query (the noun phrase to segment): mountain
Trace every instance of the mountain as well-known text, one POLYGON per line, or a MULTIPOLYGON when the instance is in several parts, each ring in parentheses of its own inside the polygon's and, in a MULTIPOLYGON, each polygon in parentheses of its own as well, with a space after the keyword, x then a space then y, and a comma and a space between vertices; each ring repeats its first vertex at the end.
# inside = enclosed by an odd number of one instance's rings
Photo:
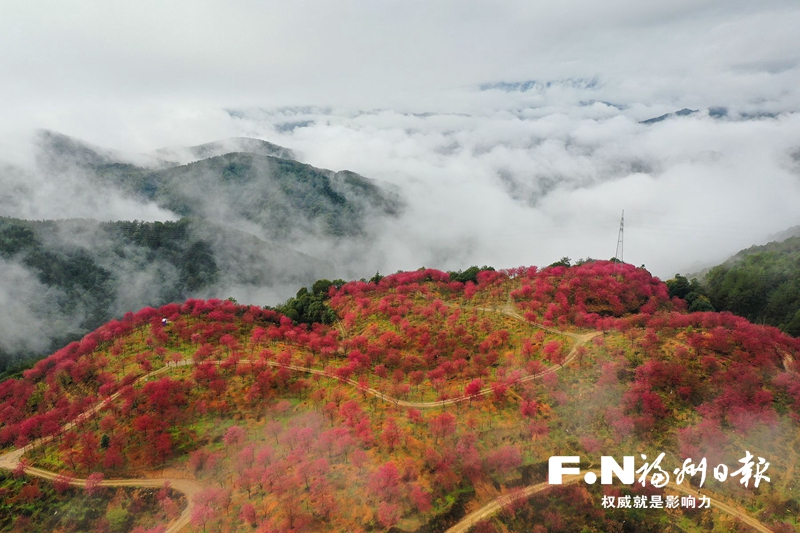
POLYGON ((510 82, 505 81, 484 83, 478 86, 478 90, 483 91, 497 90, 505 92, 542 92, 553 87, 559 87, 586 90, 592 90, 600 88, 603 85, 598 77, 592 78, 570 78, 540 81, 536 80, 529 80, 510 82))
POLYGON ((103 149, 54 132, 39 132, 37 158, 44 173, 80 173, 95 186, 121 191, 129 197, 144 202, 152 202, 181 216, 194 216, 233 226, 253 224, 268 238, 282 240, 301 238, 305 235, 340 238, 365 236, 372 217, 394 217, 404 207, 398 194, 375 182, 350 171, 335 172, 294 161, 291 150, 257 139, 230 139, 183 149, 198 161, 182 165, 162 158, 176 155, 176 151, 159 150, 157 156, 134 156, 103 149), (230 149, 239 151, 217 155, 230 149))
MULTIPOLYGON (((779 117, 779 113, 760 111, 754 111, 750 112, 744 111, 732 111, 724 106, 714 106, 708 108, 708 116, 715 119, 722 120, 726 119, 735 120, 755 120, 771 118, 779 117)), ((669 118, 676 117, 690 116, 699 113, 701 110, 693 110, 688 108, 684 108, 673 113, 669 113, 641 121, 639 123, 648 125, 661 122, 669 118)))
POLYGON ((296 159, 296 156, 292 150, 258 139, 239 137, 230 138, 194 146, 182 148, 163 148, 155 151, 154 155, 167 161, 172 161, 182 164, 235 152, 243 152, 266 156, 272 156, 285 159, 296 159))
POLYGON ((79 139, 49 130, 36 130, 33 141, 36 160, 39 167, 48 171, 60 173, 76 170, 88 171, 94 169, 100 169, 112 165, 136 167, 136 166, 155 167, 167 165, 171 163, 145 154, 131 154, 98 146, 79 139))
MULTIPOLYGON (((800 224, 789 228, 780 232, 767 236, 767 242, 771 243, 774 242, 779 242, 783 241, 792 237, 800 237, 800 224)), ((798 160, 800 160, 800 154, 798 154, 798 160)))
POLYGON ((673 113, 669 113, 656 117, 641 121, 640 120, 640 124, 645 124, 647 125, 656 123, 661 122, 669 118, 677 116, 680 117, 685 116, 689 116, 695 114, 699 112, 699 110, 693 110, 686 108, 680 110, 673 113))
POLYGON ((142 166, 151 167, 165 167, 176 166, 233 152, 243 152, 289 159, 296 159, 294 152, 289 149, 263 140, 244 137, 234 137, 188 147, 164 147, 147 154, 134 154, 106 148, 54 131, 41 129, 35 132, 34 141, 37 156, 43 167, 63 170, 70 168, 95 169, 114 164, 129 164, 138 163, 142 166))
MULTIPOLYGON (((754 322, 773 325, 794 336, 800 336, 800 236, 795 236, 742 250, 722 264, 710 269, 701 280, 713 307, 720 311, 728 311, 747 318, 754 322)), ((792 234, 794 228, 786 231, 792 234)))
POLYGON ((404 206, 398 194, 386 186, 349 171, 324 170, 296 161, 291 150, 257 139, 234 138, 181 149, 163 149, 151 154, 129 154, 105 148, 44 129, 35 134, 35 165, 29 169, 0 163, 0 212, 11 217, 0 219, 0 371, 13 361, 43 354, 130 310, 193 297, 240 297, 249 302, 274 303, 290 296, 298 285, 309 285, 324 272, 346 271, 354 250, 368 248, 378 222, 397 216, 404 206), (81 217, 180 219, 176 222, 125 222, 101 223, 90 220, 70 220, 81 217), (63 220, 25 221, 46 218, 48 212, 63 220))
POLYGON ((188 164, 155 171, 110 167, 98 170, 97 179, 103 184, 115 186, 144 201, 150 201, 181 216, 196 216, 226 224, 235 224, 241 221, 254 224, 272 239, 287 239, 301 233, 330 237, 352 237, 366 234, 369 217, 393 216, 399 213, 401 204, 397 195, 383 190, 372 181, 349 171, 333 172, 287 159, 240 152, 218 156, 188 164))
POLYGON ((763 531, 796 532, 800 499, 796 478, 800 416, 800 343, 772 327, 755 325, 729 313, 686 313, 683 301, 669 298, 666 285, 643 269, 604 261, 587 261, 580 265, 504 270, 468 269, 460 282, 446 272, 424 269, 346 283, 317 282, 312 290, 316 304, 337 318, 331 324, 295 322, 274 310, 217 300, 196 300, 145 309, 108 323, 0 385, 0 528, 10 531, 115 530, 134 517, 148 532, 172 524, 170 531, 289 532, 355 531, 430 532, 455 531, 736 531, 742 521, 763 531), (632 474, 633 483, 589 484, 582 475, 565 477, 563 487, 548 483, 550 457, 577 456, 581 469, 597 471, 601 456, 610 456, 632 474), (103 502, 89 514, 87 496, 103 502))
POLYGON ((190 296, 250 296, 276 301, 290 296, 297 285, 308 285, 333 268, 330 263, 295 251, 279 243, 266 241, 232 228, 201 220, 185 218, 175 222, 101 222, 86 220, 30 221, 0 217, 0 262, 3 266, 1 300, 16 300, 17 316, 3 316, 0 323, 0 372, 13 360, 52 350, 82 336, 111 319, 144 306, 184 300, 190 296), (30 344, 25 336, 36 336, 40 342, 30 344))

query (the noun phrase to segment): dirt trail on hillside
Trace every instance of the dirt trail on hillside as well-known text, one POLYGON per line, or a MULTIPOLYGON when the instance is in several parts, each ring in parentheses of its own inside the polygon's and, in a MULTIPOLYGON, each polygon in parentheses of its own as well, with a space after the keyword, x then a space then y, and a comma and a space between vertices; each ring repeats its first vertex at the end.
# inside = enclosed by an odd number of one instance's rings
MULTIPOLYGON (((189 523, 194 505, 192 501, 195 495, 203 489, 203 485, 196 481, 188 479, 167 477, 168 478, 139 478, 104 480, 98 484, 103 487, 122 487, 159 489, 164 487, 165 483, 169 483, 170 488, 183 493, 187 500, 187 505, 177 519, 170 524, 164 533, 176 533, 189 523)), ((25 474, 53 481, 59 475, 53 472, 34 467, 25 467, 25 474)), ((70 481, 70 485, 81 487, 86 485, 86 479, 75 478, 70 481)), ((8 468, 8 462, 1 466, 8 468)), ((0 460, 5 459, 4 455, 0 460)), ((16 468, 15 464, 11 468, 16 468)))
POLYGON ((498 313, 507 315, 534 327, 550 333, 570 337, 577 340, 584 336, 583 335, 571 332, 563 331, 552 328, 527 320, 517 309, 514 305, 510 294, 507 300, 502 307, 476 306, 452 303, 442 302, 446 307, 455 307, 465 309, 473 309, 481 311, 498 313))
MULTIPOLYGON (((364 393, 369 394, 396 406, 423 409, 428 409, 456 404, 492 394, 492 387, 486 387, 474 396, 463 395, 438 401, 418 402, 408 401, 393 397, 374 388, 361 386, 358 381, 333 375, 323 370, 289 364, 283 364, 273 361, 242 359, 238 364, 264 364, 277 368, 286 368, 293 371, 302 372, 332 379, 354 386, 364 393)), ((501 313, 528 324, 551 333, 568 337, 574 340, 574 344, 560 365, 550 367, 538 373, 525 376, 516 380, 508 385, 530 381, 561 370, 565 366, 572 362, 577 357, 579 347, 586 344, 595 337, 603 334, 599 330, 582 334, 557 330, 530 322, 517 312, 510 300, 500 309, 464 306, 456 304, 444 304, 451 307, 470 308, 501 313)), ((194 365, 194 361, 189 360, 183 360, 170 367, 194 365)), ((218 365, 224 364, 224 360, 206 361, 218 365)))
MULTIPOLYGON (((177 519, 168 526, 164 533, 176 533, 189 523, 192 510, 194 506, 193 497, 204 487, 198 482, 190 479, 170 477, 163 478, 139 478, 104 480, 98 484, 104 487, 123 487, 162 488, 167 482, 174 489, 184 494, 188 504, 177 519)), ((22 448, 12 450, 0 455, 0 468, 13 471, 18 468, 24 454, 48 443, 55 439, 55 434, 35 440, 22 448)), ((73 429, 81 422, 89 419, 119 397, 122 392, 117 392, 82 413, 61 428, 60 433, 73 429)), ((26 474, 49 480, 55 480, 60 474, 35 467, 27 466, 23 469, 26 474)), ((143 381, 168 371, 175 367, 163 367, 140 377, 135 382, 143 381)), ((71 485, 82 487, 87 483, 85 479, 75 478, 70 481, 71 485)))
MULTIPOLYGON (((440 401, 422 402, 412 402, 393 397, 373 388, 363 388, 356 380, 339 378, 322 370, 295 365, 284 365, 274 361, 240 360, 238 364, 265 364, 334 379, 356 387, 363 392, 400 407, 427 409, 451 405, 493 393, 491 387, 485 387, 475 396, 464 395, 440 401)), ((138 478, 111 480, 104 480, 100 485, 111 487, 130 487, 161 488, 167 481, 172 488, 181 492, 186 496, 187 506, 177 520, 167 529, 167 533, 175 533, 188 523, 193 505, 192 498, 202 487, 201 483, 186 479, 168 477, 166 478, 138 478)), ((574 338, 577 341, 561 365, 549 368, 539 373, 521 377, 515 383, 529 381, 560 370, 575 358, 579 347, 601 333, 593 332, 581 335, 553 330, 551 331, 574 338)), ((4 468, 12 471, 17 468, 23 455, 52 441, 56 435, 50 435, 36 440, 22 448, 12 450, 0 455, 0 468, 4 468)), ((68 423, 62 426, 60 433, 73 429, 80 423, 89 419, 101 411, 120 396, 122 391, 118 391, 82 413, 68 423)), ((194 365, 195 361, 186 359, 166 366, 139 377, 134 383, 138 383, 182 367, 194 365)), ((25 473, 53 481, 57 477, 57 473, 33 467, 25 467, 25 473)), ((515 312, 504 309, 502 312, 517 319, 527 322, 522 316, 515 312)), ((72 484, 78 486, 85 486, 85 479, 73 479, 72 484)), ((220 366, 225 361, 217 360, 209 362, 220 366)))
MULTIPOLYGON (((546 482, 528 486, 521 490, 513 493, 500 496, 465 517, 444 533, 465 533, 478 523, 493 516, 503 508, 521 499, 527 499, 537 493, 547 490, 553 486, 546 482)), ((708 493, 703 494, 710 499, 710 505, 738 519, 760 533, 774 533, 771 529, 742 511, 711 497, 708 493)), ((693 489, 670 482, 666 487, 693 496, 699 500, 702 494, 693 489)), ((563 485, 573 484, 583 480, 583 474, 579 475, 563 475, 563 485)), ((591 470, 599 476, 600 470, 591 470)))
MULTIPOLYGON (((373 388, 362 388, 357 381, 333 376, 322 370, 294 365, 285 365, 272 361, 240 360, 238 364, 249 364, 264 363, 273 367, 283 367, 295 371, 318 375, 343 382, 358 388, 363 392, 398 406, 425 409, 448 406, 493 393, 491 387, 484 388, 475 396, 464 395, 440 401, 424 402, 411 402, 392 397, 373 388)), ((187 500, 187 506, 176 521, 169 526, 165 533, 175 533, 188 524, 193 506, 193 496, 203 488, 199 482, 182 478, 166 477, 164 478, 137 478, 110 480, 104 480, 100 486, 115 487, 128 487, 161 488, 167 481, 172 488, 183 493, 187 500)), ((525 376, 515 382, 529 381, 557 371, 574 359, 579 347, 601 333, 593 332, 581 335, 536 326, 551 332, 571 337, 577 341, 560 366, 549 368, 537 374, 525 376)), ((23 455, 52 441, 55 435, 37 439, 24 447, 8 451, 0 456, 0 468, 14 471, 18 467, 23 455)), ((62 427, 60 433, 68 431, 97 414, 121 395, 121 391, 117 391, 82 413, 62 427)), ((139 383, 179 368, 196 364, 193 360, 186 359, 170 364, 139 377, 133 383, 139 383)), ((25 473, 48 480, 54 480, 59 474, 35 467, 25 467, 25 473)), ((513 307, 510 302, 500 312, 519 320, 527 322, 513 307)), ((85 486, 86 480, 77 478, 70 481, 73 486, 85 486)), ((209 361, 213 364, 221 365, 224 361, 209 361)))
MULTIPOLYGON (((451 303, 445 303, 446 306, 495 312, 501 313, 528 324, 551 333, 566 336, 574 340, 573 346, 559 366, 553 366, 538 373, 524 376, 508 384, 510 385, 530 381, 558 371, 570 363, 578 356, 578 348, 603 333, 598 331, 581 334, 557 330, 530 322, 517 312, 510 298, 501 309, 472 306, 467 306, 451 303)), ((338 380, 356 387, 363 392, 400 407, 427 409, 452 405, 492 394, 492 387, 486 387, 474 396, 463 395, 438 401, 420 402, 407 401, 392 397, 373 388, 363 388, 356 380, 337 377, 321 370, 295 365, 284 365, 271 361, 265 361, 270 366, 287 368, 291 370, 313 374, 338 380)), ((240 363, 251 364, 257 362, 250 360, 240 360, 240 363)), ((191 361, 183 361, 184 364, 191 364, 191 361)), ((216 365, 222 363, 215 361, 216 365)))
MULTIPOLYGON (((526 499, 551 487, 549 483, 545 482, 529 486, 518 492, 501 496, 468 515, 458 523, 446 531, 446 533, 465 533, 472 527, 482 520, 492 516, 503 508, 520 499, 526 499)), ((553 334, 563 335, 574 339, 575 343, 561 366, 568 364, 576 357, 578 348, 602 333, 598 331, 582 334, 557 330, 529 321, 519 313, 510 296, 502 308, 498 308, 482 306, 468 306, 449 303, 444 304, 450 307, 455 307, 500 313, 511 317, 553 334)), ((754 529, 762 533, 773 533, 770 529, 744 512, 711 497, 711 505, 740 520, 754 529)), ((700 492, 669 482, 668 487, 695 497, 700 498, 700 492)), ((562 367, 552 367, 535 376, 527 376, 519 381, 526 381, 558 370, 562 367)), ((583 476, 564 476, 564 484, 571 484, 582 480, 583 476)), ((600 471, 593 471, 599 475, 600 471)))
MULTIPOLYGON (((165 477, 161 478, 140 478, 105 480, 99 484, 106 487, 125 487, 162 488, 167 481, 171 488, 183 493, 187 501, 186 507, 178 518, 170 524, 165 533, 176 533, 189 524, 194 505, 193 497, 205 487, 197 481, 183 478, 165 477)), ((347 383, 366 393, 398 406, 425 409, 455 404, 492 393, 491 387, 484 388, 475 396, 464 395, 442 401, 424 402, 411 402, 392 397, 372 388, 363 388, 357 381, 332 375, 322 370, 293 365, 284 365, 273 361, 251 360, 240 360, 238 364, 263 364, 321 376, 347 383)), ((510 298, 501 309, 444 304, 453 307, 469 308, 501 313, 551 333, 569 337, 576 341, 560 366, 551 367, 541 372, 520 378, 515 383, 529 381, 560 370, 576 358, 579 348, 603 332, 597 331, 583 334, 561 331, 530 322, 520 315, 510 298)), ((551 486, 547 482, 527 487, 520 492, 499 497, 466 517, 446 533, 464 532, 481 520, 492 515, 505 506, 521 498, 526 498, 551 486)), ((56 435, 52 435, 35 440, 21 449, 13 449, 0 455, 0 468, 11 470, 18 468, 23 455, 52 441, 56 435)), ((80 423, 95 415, 120 396, 120 390, 82 413, 62 427, 59 434, 74 428, 80 423)), ((763 533, 772 533, 770 529, 747 515, 723 503, 713 500, 711 504, 763 533)), ((138 383, 182 367, 194 365, 195 361, 187 359, 173 363, 139 377, 134 383, 138 383)), ((26 467, 24 473, 53 481, 59 474, 35 467, 26 467)), ((699 497, 696 491, 671 484, 671 488, 699 497)), ((84 487, 86 480, 76 478, 71 481, 72 485, 84 487)), ((565 476, 565 484, 573 483, 582 478, 565 476)), ((217 365, 224 364, 223 360, 207 361, 217 365)))

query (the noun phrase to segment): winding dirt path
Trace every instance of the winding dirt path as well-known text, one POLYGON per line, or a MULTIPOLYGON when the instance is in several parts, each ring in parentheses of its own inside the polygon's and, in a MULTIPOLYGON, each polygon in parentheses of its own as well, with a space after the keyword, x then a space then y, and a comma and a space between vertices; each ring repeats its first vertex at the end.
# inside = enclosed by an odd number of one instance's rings
MULTIPOLYGON (((494 515, 504 507, 509 505, 520 499, 526 499, 537 493, 547 490, 553 485, 544 482, 526 487, 520 491, 500 496, 467 516, 446 531, 446 533, 465 533, 479 522, 494 515)), ((446 303, 449 307, 471 308, 487 312, 497 312, 527 323, 550 333, 572 337, 576 342, 562 364, 566 365, 574 359, 577 354, 577 348, 603 332, 595 332, 583 334, 561 331, 528 321, 518 312, 510 296, 504 306, 500 309, 482 306, 468 306, 446 303)), ((742 511, 712 497, 708 494, 704 494, 711 499, 712 506, 736 518, 761 533, 773 533, 771 529, 742 511)), ((693 489, 670 482, 667 486, 672 489, 700 499, 701 493, 693 489)), ((564 476, 564 485, 576 483, 583 480, 583 475, 564 476)), ((557 371, 561 367, 552 367, 535 376, 528 376, 522 380, 532 379, 541 375, 557 371)), ((599 476, 599 470, 592 470, 599 476)))
MULTIPOLYGON (((189 523, 194 505, 193 500, 194 496, 203 489, 203 485, 194 480, 179 478, 169 477, 165 478, 140 478, 104 480, 98 484, 103 487, 124 487, 161 489, 167 482, 172 489, 183 493, 187 501, 187 505, 177 519, 170 524, 164 533, 176 533, 189 523)), ((0 456, 0 467, 12 470, 17 468, 25 449, 18 449, 0 456)), ((59 477, 56 473, 27 465, 24 469, 25 474, 52 481, 59 477)), ((85 487, 87 479, 72 478, 68 484, 79 487, 85 487)))
MULTIPOLYGON (((445 400, 422 402, 415 402, 403 400, 388 395, 373 388, 364 388, 357 381, 348 378, 344 379, 330 374, 322 370, 294 365, 285 365, 272 361, 240 360, 240 363, 249 364, 262 363, 274 367, 283 367, 292 370, 321 376, 340 381, 356 387, 361 391, 398 406, 422 409, 427 409, 451 405, 491 394, 492 387, 484 387, 475 396, 463 395, 445 400)), ((508 384, 515 384, 530 381, 558 371, 577 357, 579 347, 585 344, 595 337, 602 334, 602 332, 591 332, 583 335, 575 334, 570 334, 577 341, 560 365, 550 367, 538 373, 521 377, 508 384)), ((193 361, 183 361, 183 362, 190 365, 193 361)), ((214 360, 215 365, 222 363, 214 360)))
MULTIPOLYGON (((176 533, 189 524, 194 505, 193 498, 204 486, 198 482, 190 479, 167 477, 163 478, 139 478, 104 480, 99 485, 106 487, 127 487, 160 488, 169 483, 170 487, 183 493, 188 504, 179 517, 169 525, 165 533, 176 533)), ((372 388, 363 388, 356 380, 340 378, 322 370, 295 365, 284 365, 273 361, 251 360, 240 360, 239 364, 266 364, 272 367, 280 367, 333 379, 350 384, 363 392, 398 406, 425 409, 446 406, 469 400, 492 393, 491 387, 484 388, 475 396, 464 395, 446 400, 429 402, 411 402, 392 397, 372 388)), ((503 308, 471 307, 475 309, 501 313, 546 331, 572 338, 575 342, 561 365, 551 367, 541 372, 520 378, 512 383, 529 381, 560 370, 576 358, 579 347, 602 333, 598 331, 582 334, 560 331, 530 322, 517 312, 510 298, 503 308)), ((478 522, 493 515, 505 506, 522 498, 527 498, 550 487, 547 482, 527 487, 521 491, 499 497, 467 516, 454 526, 448 529, 447 533, 466 532, 478 522)), ((17 469, 24 454, 53 441, 55 434, 35 440, 22 448, 10 450, 0 456, 0 468, 11 470, 17 469)), ((118 391, 82 413, 61 428, 60 434, 69 430, 98 413, 122 394, 118 391)), ((763 533, 773 533, 770 529, 746 514, 724 503, 712 499, 711 504, 763 533)), ((139 377, 134 383, 138 383, 178 368, 196 364, 193 360, 185 359, 166 366, 139 377)), ((59 474, 27 465, 24 469, 26 474, 53 481, 59 474)), ((678 485, 670 484, 671 488, 699 497, 696 491, 678 485)), ((564 484, 576 483, 582 476, 564 476, 564 484)), ((74 478, 70 483, 75 486, 84 487, 87 480, 74 478)), ((453 307, 471 308, 455 304, 444 304, 453 307)), ((225 361, 215 360, 212 364, 222 365, 225 361)))
MULTIPOLYGON (((460 521, 445 532, 447 533, 466 533, 478 523, 493 516, 503 508, 521 499, 527 499, 537 493, 547 490, 553 486, 546 482, 528 486, 521 490, 501 496, 491 501, 482 507, 466 516, 460 521)), ((742 511, 712 497, 707 493, 702 494, 699 491, 670 482, 666 487, 693 496, 699 500, 703 494, 709 499, 712 506, 738 519, 760 533, 774 533, 771 529, 742 511)), ((573 484, 583 480, 583 474, 579 475, 564 475, 563 480, 563 485, 573 484)), ((591 470, 599 476, 600 470, 591 470)))
MULTIPOLYGON (((337 380, 356 387, 363 392, 398 406, 425 409, 441 407, 467 401, 492 393, 491 387, 486 387, 473 397, 465 395, 440 401, 424 402, 412 402, 392 397, 373 388, 363 388, 356 380, 340 378, 322 370, 295 365, 286 365, 272 361, 250 360, 240 360, 238 364, 266 364, 272 367, 280 367, 337 380)), ((194 504, 193 498, 203 487, 198 481, 188 479, 167 477, 165 478, 136 478, 109 480, 102 481, 99 485, 109 487, 130 487, 159 488, 168 482, 170 487, 183 493, 188 504, 179 517, 167 528, 166 533, 175 533, 188 524, 194 504)), ((581 335, 553 330, 541 327, 542 329, 574 338, 576 343, 560 366, 549 368, 541 372, 520 378, 513 383, 529 381, 557 371, 577 357, 577 348, 601 333, 593 332, 581 335)), ((24 454, 51 442, 57 435, 51 435, 36 440, 21 448, 8 451, 0 456, 0 468, 14 471, 18 468, 24 454)), ((119 390, 85 411, 63 426, 59 434, 75 428, 82 422, 91 418, 117 399, 122 394, 119 390)), ((165 366, 141 376, 135 380, 134 385, 178 368, 195 364, 194 360, 186 359, 165 366)), ((26 474, 53 481, 60 474, 27 465, 24 469, 26 474)), ((527 322, 522 316, 517 313, 509 301, 501 312, 519 320, 527 322)), ((85 486, 86 479, 73 478, 70 483, 76 486, 85 486)), ((224 364, 223 360, 209 361, 217 365, 224 364)))
MULTIPOLYGON (((161 488, 167 483, 174 489, 184 494, 187 501, 187 505, 177 519, 170 524, 164 533, 176 533, 189 523, 194 504, 193 498, 204 486, 198 482, 190 479, 170 477, 164 478, 136 478, 109 480, 104 480, 98 484, 104 487, 124 487, 161 488)), ((21 448, 11 450, 0 455, 0 468, 13 471, 18 468, 24 454, 48 443, 55 439, 55 434, 46 437, 40 438, 21 448)), ((62 426, 60 433, 73 429, 81 422, 87 420, 96 414, 120 396, 122 391, 118 391, 84 412, 68 423, 62 426)), ((49 480, 55 480, 59 474, 27 465, 24 469, 25 474, 49 480)), ((133 383, 137 383, 166 372, 176 367, 165 366, 140 377, 133 383)), ((71 485, 81 487, 86 485, 86 479, 74 478, 70 480, 71 485)))

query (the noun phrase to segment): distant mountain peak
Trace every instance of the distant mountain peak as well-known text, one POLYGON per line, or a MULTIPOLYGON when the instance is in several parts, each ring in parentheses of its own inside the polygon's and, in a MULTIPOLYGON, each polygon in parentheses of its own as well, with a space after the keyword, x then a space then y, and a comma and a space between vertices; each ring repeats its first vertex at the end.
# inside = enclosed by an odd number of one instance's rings
POLYGON ((681 117, 685 116, 689 116, 695 114, 699 112, 699 110, 693 110, 688 108, 684 108, 673 113, 667 113, 660 116, 648 119, 640 122, 640 124, 651 124, 663 121, 669 118, 677 116, 681 117))
POLYGON ((587 89, 592 90, 600 88, 602 85, 598 76, 591 78, 567 78, 561 79, 540 81, 536 80, 528 80, 509 82, 504 81, 483 83, 477 87, 481 91, 498 90, 508 92, 542 92, 553 87, 561 87, 579 89, 587 89))
POLYGON ((232 137, 198 145, 185 147, 160 148, 153 153, 158 157, 182 164, 235 152, 251 153, 257 155, 270 156, 285 159, 296 160, 296 156, 292 150, 260 139, 245 137, 232 137))
POLYGON ((35 132, 34 142, 38 149, 37 162, 48 164, 54 164, 60 168, 71 163, 80 165, 94 166, 112 164, 119 161, 123 158, 122 154, 111 149, 103 148, 76 138, 50 130, 40 129, 35 132))
POLYGON ((48 170, 63 171, 78 168, 96 168, 114 165, 134 165, 151 168, 164 166, 165 162, 151 155, 131 153, 99 146, 81 139, 58 132, 45 129, 40 129, 35 132, 34 143, 37 149, 36 154, 37 163, 48 170))

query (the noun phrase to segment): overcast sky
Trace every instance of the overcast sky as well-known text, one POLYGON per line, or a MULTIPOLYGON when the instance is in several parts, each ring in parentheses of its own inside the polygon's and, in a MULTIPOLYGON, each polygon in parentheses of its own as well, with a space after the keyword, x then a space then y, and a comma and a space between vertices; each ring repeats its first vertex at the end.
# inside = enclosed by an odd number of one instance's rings
POLYGON ((0 11, 0 157, 20 156, 15 139, 31 128, 48 128, 117 149, 142 153, 166 145, 189 145, 235 135, 257 136, 296 149, 308 163, 338 170, 346 168, 399 186, 410 201, 406 216, 387 229, 372 266, 388 270, 426 265, 448 267, 487 262, 501 267, 554 261, 562 255, 608 257, 614 254, 619 213, 627 209, 626 258, 663 276, 718 259, 773 232, 800 223, 800 163, 791 156, 800 148, 800 4, 795 0, 549 1, 296 0, 286 1, 2 1, 0 11), (477 90, 481 83, 567 80, 527 91, 477 90), (688 107, 700 113, 646 127, 638 121, 688 107), (709 118, 707 109, 718 105, 729 108, 728 119, 709 118), (772 118, 742 120, 742 114, 768 114, 772 118), (305 111, 279 109, 285 106, 311 106, 305 111))

